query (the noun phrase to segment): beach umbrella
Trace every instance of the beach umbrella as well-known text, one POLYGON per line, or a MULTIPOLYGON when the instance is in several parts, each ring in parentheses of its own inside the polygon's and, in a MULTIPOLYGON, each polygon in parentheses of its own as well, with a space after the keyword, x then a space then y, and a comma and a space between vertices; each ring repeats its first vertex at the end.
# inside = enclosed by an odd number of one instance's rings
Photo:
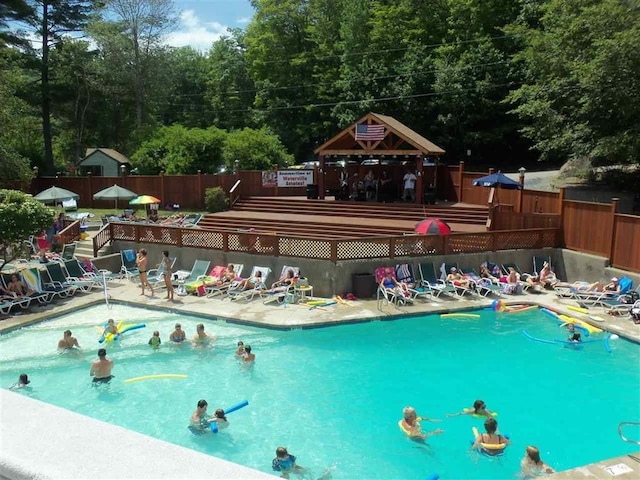
POLYGON ((426 218, 426 219, 416 224, 414 232, 424 235, 447 235, 451 233, 451 229, 449 225, 445 222, 437 218, 426 218))
POLYGON ((149 195, 141 195, 129 201, 130 206, 131 205, 142 205, 157 204, 161 203, 161 200, 153 196, 149 195))
POLYGON ((116 184, 111 187, 102 190, 93 195, 93 200, 114 200, 116 211, 117 209, 117 204, 118 200, 129 200, 138 196, 139 195, 125 188, 116 184))
POLYGON ((499 172, 475 179, 472 183, 473 186, 476 186, 492 188, 513 189, 522 189, 523 187, 520 183, 506 176, 502 172, 498 171, 499 172))
POLYGON ((33 197, 35 199, 40 201, 44 203, 55 203, 60 202, 64 200, 71 199, 78 199, 79 195, 75 193, 60 187, 52 186, 42 191, 33 197))

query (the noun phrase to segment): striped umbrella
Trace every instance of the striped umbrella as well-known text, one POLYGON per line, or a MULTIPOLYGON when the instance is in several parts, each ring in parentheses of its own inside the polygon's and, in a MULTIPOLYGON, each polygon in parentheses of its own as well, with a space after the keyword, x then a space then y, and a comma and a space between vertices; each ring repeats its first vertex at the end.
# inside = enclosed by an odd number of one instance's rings
POLYGON ((427 218, 415 225, 415 232, 424 235, 447 235, 451 233, 451 229, 449 225, 443 221, 437 218, 427 218))
POLYGON ((140 195, 129 202, 130 205, 142 205, 157 204, 161 203, 161 200, 153 196, 149 195, 140 195))

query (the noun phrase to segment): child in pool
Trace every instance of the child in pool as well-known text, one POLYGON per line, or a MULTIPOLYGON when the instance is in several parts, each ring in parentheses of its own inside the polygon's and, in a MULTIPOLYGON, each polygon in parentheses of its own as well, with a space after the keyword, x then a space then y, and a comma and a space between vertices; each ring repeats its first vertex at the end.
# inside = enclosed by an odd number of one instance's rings
POLYGON ((214 418, 210 419, 210 423, 216 422, 218 429, 224 429, 228 427, 229 423, 225 415, 225 413, 223 409, 217 409, 214 414, 214 418))
POLYGON ((491 418, 495 415, 490 411, 486 407, 486 403, 482 400, 476 400, 473 405, 473 408, 465 409, 461 412, 456 413, 452 414, 446 414, 447 417, 453 417, 461 415, 474 415, 485 416, 491 418))
POLYGON ((523 479, 531 479, 550 474, 555 473, 554 469, 541 460, 539 449, 534 446, 527 446, 525 450, 525 455, 521 462, 521 468, 523 479))
POLYGON ((288 453, 287 449, 284 447, 278 447, 276 450, 276 456, 272 462, 272 468, 274 471, 281 472, 281 477, 288 479, 291 472, 303 472, 304 468, 296 464, 296 457, 288 453))
POLYGON ((30 382, 30 381, 27 374, 21 374, 17 383, 15 383, 8 388, 11 389, 20 389, 26 387, 30 382))
POLYGON ((245 349, 243 341, 238 341, 237 344, 237 348, 235 354, 236 356, 241 357, 244 355, 245 351, 245 349))
POLYGON ((573 342, 581 342, 581 335, 580 333, 576 331, 575 326, 573 323, 568 323, 567 326, 567 330, 569 337, 568 336, 568 341, 573 342))
POLYGON ((148 344, 154 348, 158 348, 160 346, 161 342, 159 331, 154 331, 152 336, 149 341, 148 344))

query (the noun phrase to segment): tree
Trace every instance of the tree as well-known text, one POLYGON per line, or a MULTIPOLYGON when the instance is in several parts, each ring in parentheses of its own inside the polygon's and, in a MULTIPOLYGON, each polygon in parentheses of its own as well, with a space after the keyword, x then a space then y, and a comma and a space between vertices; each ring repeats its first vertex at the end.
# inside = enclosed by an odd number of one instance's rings
POLYGON ((51 89, 49 80, 50 68, 49 60, 51 47, 65 35, 82 30, 89 20, 89 15, 93 7, 94 0, 28 0, 34 5, 34 13, 33 20, 39 26, 38 33, 41 40, 41 48, 40 69, 42 130, 44 146, 44 171, 50 173, 55 171, 52 142, 51 111, 51 89))
POLYGON ((516 57, 524 65, 526 82, 509 96, 514 112, 529 124, 521 130, 531 140, 544 159, 585 158, 598 159, 605 164, 638 162, 640 158, 640 83, 637 76, 640 68, 640 9, 618 0, 550 0, 533 14, 512 26, 511 32, 520 36, 525 47, 516 57))
POLYGON ((24 186, 28 185, 33 177, 33 172, 30 167, 28 160, 18 154, 13 148, 4 145, 0 142, 0 171, 4 172, 0 178, 0 188, 6 188, 24 186))
POLYGON ((283 167, 293 164, 293 156, 287 153, 284 147, 277 136, 265 128, 258 130, 247 128, 229 133, 225 141, 223 154, 223 158, 226 166, 230 170, 237 168, 245 170, 270 170, 275 166, 283 167))
POLYGON ((177 19, 172 0, 107 0, 107 9, 116 16, 116 24, 119 28, 119 32, 126 37, 129 43, 129 54, 127 68, 131 70, 135 96, 136 116, 136 128, 142 128, 145 117, 145 110, 148 100, 147 98, 153 86, 159 87, 163 84, 152 79, 157 79, 162 71, 157 53, 162 50, 161 43, 165 36, 172 31, 177 23, 177 19))
POLYGON ((3 0, 0 4, 0 48, 9 45, 27 46, 27 41, 22 32, 16 31, 9 26, 9 22, 29 22, 33 14, 33 10, 26 0, 3 0))
POLYGON ((131 157, 132 166, 138 169, 141 174, 158 174, 162 169, 168 174, 195 174, 199 170, 204 173, 216 173, 222 164, 222 151, 226 136, 226 132, 215 127, 211 127, 207 129, 188 129, 179 125, 168 127, 163 127, 157 130, 151 139, 142 143, 140 147, 131 157))
POLYGON ((33 198, 29 195, 17 190, 0 190, 0 251, 2 263, 0 270, 9 262, 18 257, 23 251, 24 241, 31 235, 36 235, 45 230, 49 229, 53 223, 55 215, 53 210, 33 198))

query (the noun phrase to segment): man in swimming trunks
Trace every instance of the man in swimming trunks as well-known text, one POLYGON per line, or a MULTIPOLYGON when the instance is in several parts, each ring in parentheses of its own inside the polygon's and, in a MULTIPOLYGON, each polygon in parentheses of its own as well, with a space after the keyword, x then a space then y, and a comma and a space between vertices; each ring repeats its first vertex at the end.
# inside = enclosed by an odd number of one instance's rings
POLYGON ((242 356, 243 361, 245 364, 249 364, 255 362, 255 354, 252 353, 252 349, 250 345, 246 345, 244 348, 244 353, 242 356))
POLYGON ((403 409, 403 418, 400 423, 401 427, 409 437, 412 440, 423 443, 429 437, 443 433, 443 430, 437 429, 428 433, 423 433, 420 421, 441 421, 438 419, 429 419, 425 417, 419 417, 413 407, 408 406, 403 409))
POLYGON ((203 324, 198 324, 196 328, 198 333, 192 338, 192 346, 202 346, 209 345, 216 341, 216 337, 205 332, 205 328, 203 324))
POLYGON ((203 399, 198 401, 196 409, 190 418, 190 423, 189 428, 200 431, 205 431, 210 428, 210 424, 216 421, 215 417, 213 417, 207 414, 207 410, 208 404, 206 400, 203 399))
POLYGON ((92 363, 90 371, 90 376, 94 377, 93 380, 94 383, 107 383, 114 377, 111 374, 113 366, 113 361, 106 358, 107 353, 105 348, 100 348, 98 351, 99 360, 92 363))
POLYGON ((169 340, 173 343, 181 343, 185 341, 186 339, 186 333, 181 328, 181 324, 177 323, 176 325, 175 323, 175 329, 170 335, 169 340))
POLYGON ((63 338, 58 342, 58 350, 70 350, 74 348, 74 347, 81 348, 76 338, 72 336, 72 332, 70 330, 66 330, 63 334, 63 338))

